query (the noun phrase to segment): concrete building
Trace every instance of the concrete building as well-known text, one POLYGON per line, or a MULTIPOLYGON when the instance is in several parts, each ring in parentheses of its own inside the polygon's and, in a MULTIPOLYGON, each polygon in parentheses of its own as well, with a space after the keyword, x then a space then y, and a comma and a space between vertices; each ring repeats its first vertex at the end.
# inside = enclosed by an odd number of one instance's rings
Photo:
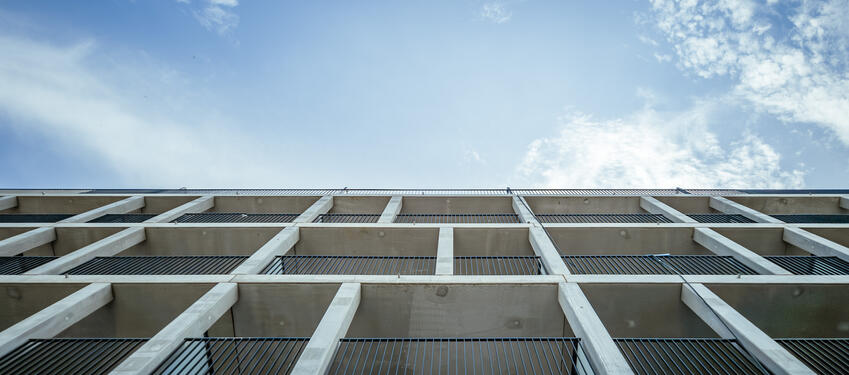
POLYGON ((508 189, 451 190, 353 189, 247 190, 0 190, 0 374, 279 374, 455 374, 692 374, 842 374, 849 369, 849 190, 674 190, 508 189))

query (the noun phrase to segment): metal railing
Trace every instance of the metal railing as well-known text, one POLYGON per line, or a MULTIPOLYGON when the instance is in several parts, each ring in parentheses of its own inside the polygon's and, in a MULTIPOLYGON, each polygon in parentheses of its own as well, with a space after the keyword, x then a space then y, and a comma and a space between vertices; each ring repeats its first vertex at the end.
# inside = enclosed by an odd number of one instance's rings
POLYGON ((155 214, 107 214, 89 221, 87 223, 141 223, 158 215, 155 214))
POLYGON ((0 223, 53 223, 75 216, 71 214, 0 214, 0 223))
POLYGON ((382 214, 321 214, 313 221, 317 223, 376 223, 382 214))
POLYGON ((700 223, 754 223, 754 221, 742 215, 736 214, 691 214, 686 215, 700 223))
POLYGON ((299 216, 299 214, 289 213, 192 213, 185 214, 173 220, 172 223, 289 223, 299 216))
POLYGON ((543 267, 538 256, 454 256, 454 275, 535 275, 540 274, 543 267))
POLYGON ((107 374, 125 358, 148 340, 141 338, 54 338, 52 339, 32 339, 0 358, 0 374, 85 374, 89 375, 107 374))
POLYGON ((58 258, 54 256, 4 256, 0 258, 0 275, 18 275, 38 267, 58 258))
POLYGON ((849 215, 843 214, 784 214, 780 215, 770 215, 773 217, 786 223, 800 223, 798 224, 806 223, 815 224, 819 223, 826 224, 844 224, 849 223, 849 215))
POLYGON ((665 255, 661 256, 643 255, 568 255, 561 256, 572 274, 646 274, 654 275, 669 274, 708 275, 735 275, 740 274, 753 275, 757 273, 730 256, 704 255, 665 255))
POLYGON ((443 224, 447 223, 458 224, 476 224, 499 223, 520 223, 517 213, 479 214, 401 214, 397 215, 394 221, 396 223, 438 223, 443 224))
POLYGON ((229 273, 245 260, 249 256, 115 256, 111 257, 97 257, 70 270, 66 274, 79 275, 202 275, 225 274, 229 273))
POLYGON ((783 338, 774 340, 790 352, 800 360, 807 366, 819 374, 846 374, 849 367, 849 338, 783 338))
POLYGON ((511 189, 512 192, 518 195, 538 195, 561 196, 623 196, 666 195, 674 195, 687 194, 686 192, 676 189, 511 189))
POLYGON ((307 337, 224 337, 220 338, 207 337, 203 338, 187 338, 152 374, 209 375, 220 375, 289 374, 293 368, 309 340, 307 337))
POLYGON ((435 271, 436 257, 432 256, 333 256, 311 255, 285 255, 277 257, 263 270, 262 274, 296 274, 300 275, 315 274, 354 275, 433 275, 435 271))
POLYGON ((765 369, 743 350, 734 339, 688 338, 616 338, 614 340, 636 374, 769 374, 765 369))
POLYGON ((495 338, 346 338, 342 339, 329 369, 328 374, 520 374, 593 374, 592 369, 581 350, 579 339, 562 337, 499 337, 495 338))
POLYGON ((796 275, 849 275, 849 263, 833 256, 764 256, 764 258, 774 263, 796 275))
POLYGON ((658 214, 649 214, 644 214, 537 214, 536 217, 542 223, 672 223, 669 219, 662 215, 658 214))

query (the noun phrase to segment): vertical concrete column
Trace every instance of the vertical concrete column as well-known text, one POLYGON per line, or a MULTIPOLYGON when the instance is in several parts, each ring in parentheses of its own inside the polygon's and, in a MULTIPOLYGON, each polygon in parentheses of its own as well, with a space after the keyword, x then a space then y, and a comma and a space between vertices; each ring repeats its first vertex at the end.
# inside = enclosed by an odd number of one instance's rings
POLYGON ((145 229, 141 227, 135 227, 123 230, 110 236, 58 258, 24 273, 26 275, 36 275, 61 274, 98 256, 112 256, 121 252, 145 240, 145 229))
POLYGON ((640 207, 650 213, 655 214, 661 214, 671 221, 677 223, 698 223, 697 221, 652 197, 644 196, 640 198, 640 207))
POLYGON ((574 283, 561 282, 559 285, 558 300, 570 327, 577 337, 581 339, 581 345, 592 363, 594 370, 601 374, 634 374, 627 361, 607 331, 603 323, 597 315, 578 284, 574 283))
POLYGON ((323 196, 293 221, 295 223, 309 223, 314 221, 319 215, 327 213, 331 209, 333 205, 333 196, 323 196))
POLYGON ((285 255, 299 240, 299 227, 286 227, 277 234, 230 273, 233 274, 258 274, 273 261, 275 257, 285 255))
POLYGON ((293 375, 309 375, 326 373, 338 347, 339 340, 345 336, 359 305, 361 297, 361 287, 359 283, 343 283, 340 287, 302 353, 291 373, 293 375))
POLYGON ((549 238, 543 228, 534 224, 529 227, 529 239, 532 247, 536 255, 539 256, 541 261, 545 267, 548 274, 563 275, 568 275, 570 273, 555 246, 549 238))
POLYGON ((767 368, 775 374, 815 374, 799 360, 715 294, 702 284, 682 285, 682 301, 707 324, 723 338, 736 338, 741 345, 767 368))
POLYGON ((779 224, 783 223, 782 221, 738 203, 723 197, 710 197, 709 206, 725 214, 738 214, 743 216, 758 223, 772 223, 779 224))
POLYGON ((58 301, 8 328, 0 333, 0 358, 30 339, 40 339, 53 337, 113 300, 111 284, 107 283, 93 283, 58 301))
POLYGON ((437 253, 436 266, 435 275, 453 275, 454 271, 454 228, 450 227, 441 227, 439 231, 437 253))
POLYGON ((849 210, 849 196, 842 196, 840 197, 839 206, 840 208, 847 209, 849 210))
POLYGON ((14 256, 36 247, 55 241, 56 237, 55 229, 52 227, 42 227, 25 232, 0 241, 0 256, 14 256))
POLYGON ((58 223, 84 223, 107 214, 123 214, 145 207, 145 201, 143 196, 134 196, 100 207, 96 208, 60 221, 58 223))
POLYGON ((731 240, 708 228, 694 228, 693 240, 714 253, 718 255, 731 256, 753 270, 761 274, 788 275, 793 274, 788 271, 771 262, 731 240))
POLYGON ((527 205, 525 200, 521 197, 517 196, 513 196, 512 201, 512 206, 519 219, 523 223, 531 223, 535 222, 534 216, 527 205))
POLYGON ((835 256, 845 261, 849 262, 849 248, 819 236, 800 228, 794 227, 785 227, 783 233, 783 239, 784 241, 811 253, 818 256, 835 256))
POLYGON ((144 221, 144 223, 162 223, 169 222, 187 213, 198 213, 206 211, 214 207, 214 196, 209 195, 203 196, 170 210, 144 221))
POLYGON ((380 223, 393 223, 395 219, 399 213, 402 207, 402 196, 392 196, 377 222, 380 223))
POLYGON ((212 288, 132 354, 113 370, 110 374, 117 375, 148 375, 177 348, 186 338, 195 337, 200 337, 224 314, 238 301, 238 289, 236 283, 219 283, 212 288))
POLYGON ((0 196, 0 211, 12 208, 17 207, 18 204, 16 196, 0 196))

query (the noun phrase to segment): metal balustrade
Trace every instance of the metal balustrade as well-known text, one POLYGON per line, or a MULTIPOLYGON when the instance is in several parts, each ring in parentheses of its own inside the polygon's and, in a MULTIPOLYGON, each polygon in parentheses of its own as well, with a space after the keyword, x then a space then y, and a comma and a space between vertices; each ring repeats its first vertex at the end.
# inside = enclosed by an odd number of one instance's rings
POLYGON ((705 275, 735 275, 740 274, 753 275, 757 273, 730 256, 702 255, 665 255, 661 256, 643 255, 568 255, 561 256, 572 274, 646 274, 651 275, 674 274, 705 275))
POLYGON ((58 258, 54 256, 6 256, 4 257, 0 257, 0 275, 18 275, 38 267, 58 258))
POLYGON ((157 375, 168 374, 193 375, 224 375, 289 374, 293 368, 309 340, 307 337, 204 337, 204 338, 187 338, 153 373, 157 375))
POLYGON ((70 214, 0 214, 0 223, 53 223, 75 216, 70 214))
POLYGON ((520 223, 518 216, 514 213, 482 214, 423 214, 400 214, 396 216, 394 223, 436 223, 445 224, 449 223, 456 224, 476 224, 499 223, 520 223))
POLYGON ((125 358, 141 346, 148 339, 140 338, 53 338, 51 339, 32 339, 0 358, 0 374, 85 374, 90 375, 107 374, 125 358))
POLYGON ((192 213, 185 214, 173 220, 172 223, 288 223, 293 221, 300 215, 293 213, 192 213))
POLYGON ((846 374, 849 369, 849 338, 782 338, 774 340, 790 352, 800 360, 807 366, 818 374, 846 374))
POLYGON ((579 339, 563 337, 500 337, 496 338, 345 338, 341 340, 335 356, 329 367, 329 374, 535 374, 593 374, 592 369, 581 349, 579 339))
POLYGON ((669 219, 662 215, 658 214, 649 214, 644 214, 537 214, 536 217, 542 223, 672 223, 669 219))
POLYGON ((454 275, 540 275, 543 268, 538 256, 456 256, 454 259, 454 275))
POLYGON ((797 275, 849 275, 849 263, 836 257, 830 256, 823 257, 819 256, 764 256, 764 258, 797 275))
POLYGON ((333 256, 311 255, 286 255, 277 257, 264 269, 263 274, 297 274, 301 275, 316 274, 349 275, 431 275, 435 274, 436 257, 432 256, 333 256))
POLYGON ((700 223, 753 223, 756 222, 742 215, 738 214, 691 214, 686 215, 700 223))
POLYGON ((616 338, 614 340, 636 374, 770 374, 756 359, 748 355, 734 339, 694 338, 616 338))
POLYGON ((155 214, 107 214, 89 221, 87 223, 141 223, 158 215, 155 214))
POLYGON ((200 275, 227 274, 249 257, 245 256, 114 256, 112 257, 97 257, 70 270, 66 274, 79 275, 200 275))
POLYGON ((321 214, 313 221, 317 223, 376 223, 382 214, 321 214))
POLYGON ((794 214, 790 215, 770 215, 773 217, 786 223, 801 224, 806 223, 815 224, 819 223, 824 224, 844 224, 849 223, 849 215, 845 214, 807 214, 803 215, 799 214, 794 214))

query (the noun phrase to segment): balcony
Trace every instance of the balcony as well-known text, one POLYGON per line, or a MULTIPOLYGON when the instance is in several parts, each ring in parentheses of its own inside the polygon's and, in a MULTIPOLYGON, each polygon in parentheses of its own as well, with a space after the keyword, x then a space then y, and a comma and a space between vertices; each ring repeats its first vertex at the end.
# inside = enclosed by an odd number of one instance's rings
POLYGON ((292 221, 320 198, 319 196, 216 196, 213 203, 213 207, 203 212, 185 214, 173 220, 174 223, 286 223, 292 221))
POLYGON ((436 256, 309 256, 287 255, 277 257, 263 270, 262 274, 298 274, 302 275, 311 274, 357 275, 433 275, 435 271, 436 256))
POLYGON ((228 274, 249 256, 115 256, 113 257, 97 257, 68 271, 67 274, 76 275, 201 275, 228 274))
POLYGON ((640 197, 636 196, 626 197, 550 197, 537 196, 533 197, 525 197, 525 200, 540 222, 545 223, 670 223, 671 221, 662 215, 649 213, 640 207, 640 197))
POLYGON ((464 224, 486 224, 509 223, 520 223, 520 222, 512 207, 512 198, 508 197, 403 197, 401 210, 395 219, 395 223, 416 223, 443 224, 447 223, 464 224))
POLYGON ((81 213, 127 198, 120 196, 77 196, 17 196, 17 206, 0 211, 0 223, 51 223, 60 221, 81 213))
POLYGON ((38 267, 51 261, 57 258, 52 256, 13 256, 7 257, 0 257, 0 275, 18 275, 38 267))
MULTIPOLYGON (((780 228, 714 228, 714 230, 790 272, 797 275, 849 275, 849 263, 836 257, 830 256, 817 256, 784 241, 783 236, 784 230, 780 228)), ((845 230, 826 228, 810 228, 805 229, 815 234, 821 234, 825 237, 839 242, 845 230)))

